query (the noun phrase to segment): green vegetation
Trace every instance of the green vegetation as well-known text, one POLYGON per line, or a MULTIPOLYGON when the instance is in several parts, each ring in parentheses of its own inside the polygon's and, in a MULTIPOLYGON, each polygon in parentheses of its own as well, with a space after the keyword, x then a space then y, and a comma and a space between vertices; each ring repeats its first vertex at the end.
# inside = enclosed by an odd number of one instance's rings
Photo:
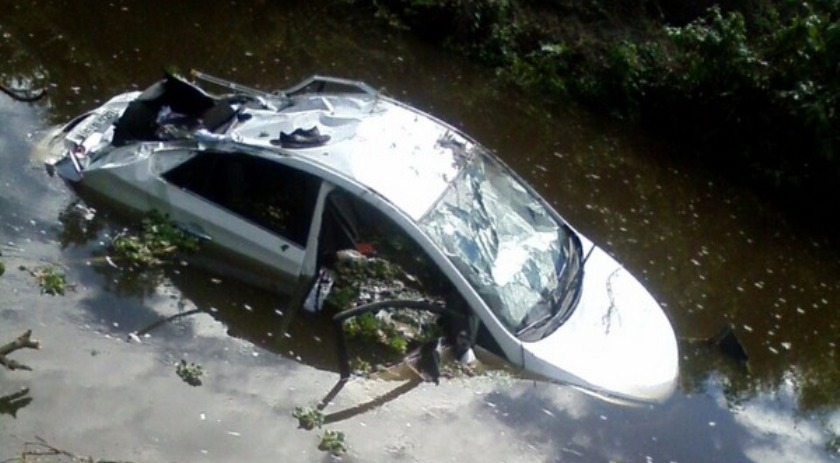
POLYGON ((300 429, 311 430, 317 427, 320 429, 323 425, 325 421, 325 417, 322 411, 314 407, 295 407, 292 416, 298 420, 300 429))
MULTIPOLYGON (((291 415, 298 420, 299 428, 307 430, 311 430, 317 427, 320 429, 325 423, 325 416, 322 411, 314 407, 296 407, 291 415)), ((347 452, 344 433, 340 431, 325 430, 320 439, 318 449, 330 453, 335 456, 339 456, 347 452)))
POLYGON ((411 333, 401 330, 396 323, 385 317, 378 319, 373 313, 366 313, 349 319, 345 323, 345 330, 350 338, 355 340, 372 344, 377 344, 386 347, 395 358, 406 355, 409 343, 408 336, 412 336, 411 333))
POLYGON ((205 373, 203 369, 200 365, 191 362, 189 363, 182 359, 176 366, 176 373, 183 381, 192 386, 199 386, 203 384, 201 378, 205 373))
POLYGON ((840 52, 840 4, 835 0, 800 2, 773 0, 723 0, 707 9, 707 2, 590 0, 372 0, 379 16, 468 54, 495 68, 499 76, 560 105, 574 100, 602 112, 637 121, 696 150, 692 155, 753 186, 781 194, 792 203, 807 199, 816 209, 826 204, 812 201, 832 197, 840 190, 840 79, 836 78, 840 52))
MULTIPOLYGON (((335 284, 326 302, 335 311, 345 310, 361 303, 374 295, 376 300, 395 299, 408 299, 421 300, 429 296, 410 286, 420 286, 418 279, 409 275, 399 266, 387 259, 362 257, 358 259, 338 263, 335 267, 335 284)), ((420 340, 422 334, 434 332, 435 316, 414 311, 396 310, 380 315, 366 313, 347 319, 344 328, 349 338, 371 346, 385 347, 384 357, 377 359, 381 361, 391 361, 399 359, 407 353, 410 344, 420 340)))
MULTIPOLYGON (((65 274, 50 266, 38 268, 30 272, 36 279, 41 289, 42 294, 57 295, 64 295, 68 285, 65 274)), ((21 269, 26 270, 22 266, 21 269)))
POLYGON ((5 272, 5 265, 1 260, 0 262, 0 276, 2 276, 5 272))
POLYGON ((198 240, 177 227, 164 215, 156 211, 151 211, 142 219, 140 229, 137 234, 123 233, 113 238, 111 247, 114 257, 121 262, 126 262, 133 267, 146 268, 160 265, 165 262, 165 259, 177 252, 194 252, 198 247, 198 240))
POLYGON ((320 450, 328 452, 336 456, 344 454, 347 450, 344 433, 340 431, 326 430, 322 436, 318 448, 320 450))
POLYGON ((352 359, 350 363, 350 367, 353 372, 358 375, 365 375, 373 371, 373 367, 371 363, 357 356, 352 359))

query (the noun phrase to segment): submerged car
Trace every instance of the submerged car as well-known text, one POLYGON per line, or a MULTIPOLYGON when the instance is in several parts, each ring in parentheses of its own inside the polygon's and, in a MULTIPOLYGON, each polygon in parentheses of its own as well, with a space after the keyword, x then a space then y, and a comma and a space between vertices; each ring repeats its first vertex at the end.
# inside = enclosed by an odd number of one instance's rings
POLYGON ((448 311, 463 314, 469 342, 481 345, 528 372, 611 398, 644 402, 663 402, 674 390, 678 372, 678 351, 674 331, 659 305, 639 281, 608 254, 570 226, 546 201, 492 153, 452 126, 355 81, 315 76, 286 91, 265 92, 193 71, 190 80, 170 73, 145 91, 121 94, 63 126, 49 144, 55 160, 46 166, 69 183, 133 211, 162 211, 182 228, 202 238, 238 264, 256 268, 268 287, 310 295, 320 290, 323 268, 334 263, 336 254, 348 248, 372 252, 365 230, 385 223, 409 244, 401 249, 430 264, 442 282, 448 311), (214 94, 193 82, 201 80, 224 90, 214 94))

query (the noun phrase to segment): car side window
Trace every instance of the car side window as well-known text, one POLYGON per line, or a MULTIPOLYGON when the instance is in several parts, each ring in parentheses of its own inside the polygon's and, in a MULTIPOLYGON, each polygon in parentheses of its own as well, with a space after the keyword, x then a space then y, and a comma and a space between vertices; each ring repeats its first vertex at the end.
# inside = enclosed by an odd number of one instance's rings
POLYGON ((166 180, 179 187, 191 191, 245 219, 280 235, 305 248, 321 181, 315 176, 278 163, 251 155, 235 153, 202 152, 163 175, 166 180))

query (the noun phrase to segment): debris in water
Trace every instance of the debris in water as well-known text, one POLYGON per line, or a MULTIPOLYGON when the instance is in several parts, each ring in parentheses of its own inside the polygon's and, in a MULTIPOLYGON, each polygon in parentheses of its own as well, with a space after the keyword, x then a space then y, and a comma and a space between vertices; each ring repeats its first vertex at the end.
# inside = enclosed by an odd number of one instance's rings
POLYGON ((198 386, 202 385, 201 376, 205 375, 202 366, 193 363, 188 363, 183 359, 176 365, 176 373, 183 381, 192 386, 198 386))
POLYGON ((298 407, 293 410, 292 416, 298 420, 299 427, 306 430, 311 430, 316 427, 321 428, 325 421, 325 416, 322 411, 315 407, 298 407))
POLYGON ((337 456, 344 454, 347 450, 346 446, 344 433, 340 431, 326 430, 322 436, 318 448, 320 450, 330 452, 332 455, 337 456))

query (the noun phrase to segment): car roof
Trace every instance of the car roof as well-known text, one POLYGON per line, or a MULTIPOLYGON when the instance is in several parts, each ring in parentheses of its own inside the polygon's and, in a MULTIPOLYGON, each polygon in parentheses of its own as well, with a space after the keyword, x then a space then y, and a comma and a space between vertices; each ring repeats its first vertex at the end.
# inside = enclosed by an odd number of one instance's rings
POLYGON ((377 95, 359 94, 315 94, 294 96, 291 100, 292 104, 278 111, 270 109, 245 109, 245 113, 251 115, 235 125, 227 134, 239 144, 257 146, 276 154, 293 157, 321 168, 379 194, 417 222, 442 195, 474 152, 475 143, 453 128, 422 112, 394 100, 377 95), (325 142, 302 148, 292 148, 281 146, 280 133, 291 134, 296 130, 308 131, 314 127, 319 135, 330 137, 325 142))

